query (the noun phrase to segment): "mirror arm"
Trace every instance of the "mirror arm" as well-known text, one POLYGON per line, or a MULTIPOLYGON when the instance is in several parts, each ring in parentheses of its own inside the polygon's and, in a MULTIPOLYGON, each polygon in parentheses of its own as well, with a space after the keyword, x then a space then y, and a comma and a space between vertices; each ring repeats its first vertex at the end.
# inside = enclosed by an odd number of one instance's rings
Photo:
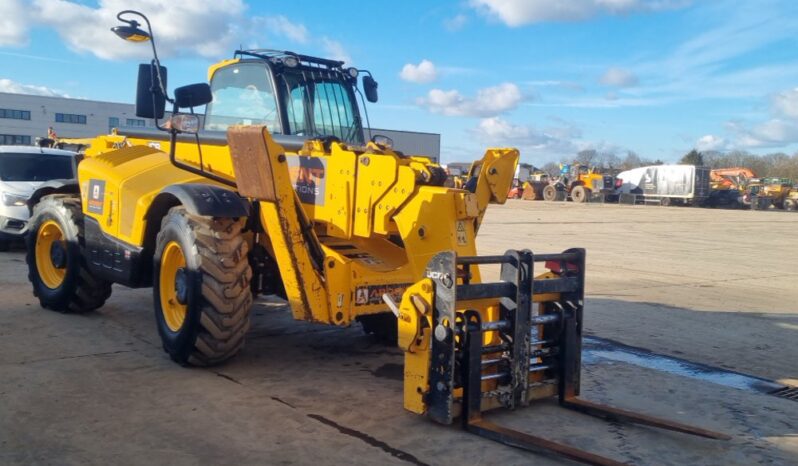
MULTIPOLYGON (((154 65, 158 88, 166 100, 171 103, 174 103, 174 100, 168 96, 163 80, 160 69, 161 65, 157 53, 157 49, 155 43, 154 34, 149 19, 143 14, 134 10, 123 10, 117 14, 117 19, 130 25, 132 20, 126 20, 121 17, 124 15, 134 15, 143 19, 147 26, 153 55, 154 59, 150 62, 154 65)), ((162 131, 168 131, 168 129, 163 127, 159 122, 159 118, 154 118, 155 127, 162 131)), ((155 97, 153 92, 153 107, 155 107, 155 97)))
MULTIPOLYGON (((372 132, 366 103, 363 94, 357 86, 355 86, 355 90, 360 98, 361 103, 361 107, 362 107, 365 115, 367 128, 368 128, 368 137, 365 139, 370 140, 372 137, 372 132)), ((365 129, 362 125, 362 120, 359 116, 361 129, 363 132, 364 139, 365 137, 365 129)))
MULTIPOLYGON (((175 156, 176 146, 177 142, 178 130, 170 125, 170 128, 161 128, 165 131, 169 131, 170 135, 170 160, 174 166, 178 166, 175 162, 175 156)), ((173 105, 172 116, 177 115, 179 109, 176 103, 172 101, 173 105)), ((156 124, 157 126, 157 119, 156 124)))
POLYGON ((175 103, 173 99, 169 97, 164 85, 160 70, 160 62, 157 53, 157 49, 155 43, 154 34, 150 23, 147 17, 143 14, 134 10, 123 10, 117 14, 117 19, 123 22, 130 24, 130 20, 126 20, 122 18, 122 15, 128 14, 135 15, 143 19, 147 26, 148 32, 150 36, 150 41, 154 59, 152 61, 155 65, 156 74, 159 88, 167 101, 171 103, 175 103))

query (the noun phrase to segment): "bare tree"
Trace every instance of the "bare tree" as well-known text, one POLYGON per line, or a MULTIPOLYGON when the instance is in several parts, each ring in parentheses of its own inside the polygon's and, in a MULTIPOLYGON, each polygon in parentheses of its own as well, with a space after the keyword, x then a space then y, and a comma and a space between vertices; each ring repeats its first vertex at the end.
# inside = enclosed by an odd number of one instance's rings
POLYGON ((644 165, 642 160, 638 154, 633 151, 628 151, 625 158, 622 160, 619 168, 623 170, 627 170, 639 167, 644 165))
POLYGON ((599 153, 594 149, 587 149, 578 152, 576 157, 575 162, 589 166, 594 164, 597 157, 599 153))
POLYGON ((559 165, 555 162, 549 162, 547 163, 541 167, 541 170, 547 173, 551 177, 555 177, 559 175, 560 169, 559 165))

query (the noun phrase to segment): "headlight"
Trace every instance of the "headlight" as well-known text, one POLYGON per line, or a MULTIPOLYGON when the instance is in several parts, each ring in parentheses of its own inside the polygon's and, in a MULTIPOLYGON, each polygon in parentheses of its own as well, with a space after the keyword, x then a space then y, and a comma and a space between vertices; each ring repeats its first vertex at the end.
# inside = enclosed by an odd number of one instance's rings
POLYGON ((3 204, 7 206, 26 206, 27 204, 28 197, 6 193, 2 193, 2 198, 3 204))
POLYGON ((173 115, 169 120, 171 128, 176 129, 180 132, 195 134, 199 131, 199 118, 197 115, 189 114, 179 114, 177 115, 173 115))
POLYGON ((298 66, 299 64, 299 60, 297 57, 291 56, 290 55, 282 58, 282 63, 286 66, 290 68, 294 68, 298 66))
POLYGON ((349 76, 354 79, 358 78, 359 70, 353 67, 351 67, 346 70, 346 71, 349 76))

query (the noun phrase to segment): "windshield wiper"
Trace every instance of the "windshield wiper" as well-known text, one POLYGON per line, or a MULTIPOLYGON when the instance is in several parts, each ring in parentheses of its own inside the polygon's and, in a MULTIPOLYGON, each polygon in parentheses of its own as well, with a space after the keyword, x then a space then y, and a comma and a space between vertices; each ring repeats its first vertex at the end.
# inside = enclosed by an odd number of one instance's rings
POLYGON ((353 141, 356 132, 359 128, 362 133, 362 126, 360 123, 359 118, 354 118, 351 125, 347 128, 346 135, 344 139, 346 143, 353 142, 362 142, 360 141, 353 141))

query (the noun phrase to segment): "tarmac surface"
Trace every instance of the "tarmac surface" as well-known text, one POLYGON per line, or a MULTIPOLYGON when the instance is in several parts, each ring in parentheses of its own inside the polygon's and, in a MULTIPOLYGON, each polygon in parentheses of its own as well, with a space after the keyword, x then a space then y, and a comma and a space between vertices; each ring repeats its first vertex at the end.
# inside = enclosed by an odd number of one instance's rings
MULTIPOLYGON (((42 310, 30 292, 23 250, 0 254, 0 464, 375 464, 454 465, 575 464, 510 448, 467 433, 454 426, 441 426, 402 410, 402 353, 364 336, 358 326, 342 329, 292 321, 285 304, 270 298, 259 301, 253 311, 253 327, 243 352, 228 364, 210 369, 184 369, 172 363, 162 350, 154 321, 151 290, 117 288, 103 309, 86 315, 65 315, 42 310)), ((742 386, 737 388, 705 374, 731 371, 771 381, 769 386, 798 385, 798 214, 668 207, 554 204, 519 200, 489 209, 478 240, 480 254, 500 253, 509 248, 528 248, 536 252, 557 252, 574 246, 588 249, 586 333, 602 343, 586 354, 582 377, 583 398, 728 433, 732 441, 707 440, 624 423, 607 422, 557 407, 556 402, 544 401, 522 410, 490 415, 495 422, 632 464, 690 465, 798 465, 798 402, 742 386), (651 357, 613 357, 624 344, 634 347, 630 353, 651 357), (667 370, 674 360, 695 369, 695 373, 667 370)))

